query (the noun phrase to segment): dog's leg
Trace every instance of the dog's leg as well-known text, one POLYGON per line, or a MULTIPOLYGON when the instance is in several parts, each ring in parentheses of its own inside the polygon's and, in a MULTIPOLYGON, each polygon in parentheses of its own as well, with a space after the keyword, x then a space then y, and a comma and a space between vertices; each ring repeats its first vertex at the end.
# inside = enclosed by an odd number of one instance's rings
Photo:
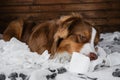
POLYGON ((6 29, 3 33, 3 38, 5 41, 9 41, 12 37, 14 37, 20 40, 21 38, 23 27, 23 20, 22 19, 19 19, 15 20, 11 22, 10 23, 6 29))

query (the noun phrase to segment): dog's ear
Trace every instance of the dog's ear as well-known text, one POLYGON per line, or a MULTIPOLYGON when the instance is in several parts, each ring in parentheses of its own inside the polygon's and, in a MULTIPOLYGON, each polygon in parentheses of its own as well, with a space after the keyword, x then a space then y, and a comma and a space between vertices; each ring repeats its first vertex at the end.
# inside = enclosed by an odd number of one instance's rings
POLYGON ((70 31, 70 28, 71 30, 74 26, 74 24, 77 24, 75 23, 81 20, 81 18, 80 14, 71 14, 73 15, 63 16, 59 19, 57 23, 59 27, 57 31, 54 36, 54 40, 51 50, 53 53, 56 52, 57 47, 58 47, 62 40, 63 40, 69 35, 70 31))
POLYGON ((64 38, 63 39, 67 37, 69 33, 69 30, 73 28, 76 23, 81 21, 82 20, 82 16, 80 14, 74 13, 72 15, 64 16, 61 17, 58 22, 59 28, 55 35, 54 34, 54 39, 57 40, 60 38, 64 38))

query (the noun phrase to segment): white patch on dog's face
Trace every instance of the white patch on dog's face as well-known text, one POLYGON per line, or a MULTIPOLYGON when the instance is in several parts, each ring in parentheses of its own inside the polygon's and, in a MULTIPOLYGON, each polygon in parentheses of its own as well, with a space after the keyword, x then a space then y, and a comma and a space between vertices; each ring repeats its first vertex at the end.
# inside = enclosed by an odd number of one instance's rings
POLYGON ((94 49, 94 45, 95 37, 97 32, 96 32, 95 28, 92 27, 92 36, 90 41, 91 47, 92 45, 94 49))
POLYGON ((90 52, 92 52, 96 53, 94 46, 94 42, 96 34, 96 32, 95 28, 92 28, 92 31, 91 36, 92 34, 90 42, 85 44, 84 45, 82 49, 81 48, 80 53, 87 55, 89 55, 90 52))

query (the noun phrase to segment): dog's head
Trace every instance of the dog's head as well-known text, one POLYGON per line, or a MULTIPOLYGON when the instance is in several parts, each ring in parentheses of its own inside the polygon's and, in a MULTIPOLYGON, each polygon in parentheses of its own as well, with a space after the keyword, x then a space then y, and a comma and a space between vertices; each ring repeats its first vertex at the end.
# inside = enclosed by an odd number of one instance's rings
MULTIPOLYGON (((61 53, 65 51, 71 54, 74 52, 80 52, 82 50, 83 54, 87 54, 86 55, 90 57, 91 60, 93 60, 97 58, 97 56, 94 52, 96 51, 92 51, 92 50, 86 53, 83 53, 85 52, 81 49, 83 49, 85 45, 91 42, 92 32, 92 27, 93 27, 89 22, 85 20, 78 14, 74 14, 67 16, 63 16, 59 19, 57 23, 59 26, 58 31, 55 33, 54 38, 54 42, 52 48, 53 54, 54 52, 61 53)), ((94 41, 95 46, 97 44, 99 39, 98 35, 96 35, 94 41)))

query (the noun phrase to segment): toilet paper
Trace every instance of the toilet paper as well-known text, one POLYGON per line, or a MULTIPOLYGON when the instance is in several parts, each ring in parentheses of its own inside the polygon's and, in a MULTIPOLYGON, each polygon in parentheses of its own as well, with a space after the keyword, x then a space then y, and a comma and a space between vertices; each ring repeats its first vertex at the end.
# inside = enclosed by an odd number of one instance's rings
POLYGON ((120 64, 120 53, 116 52, 113 53, 107 56, 107 60, 109 61, 109 66, 113 66, 118 65, 120 64))
POLYGON ((70 72, 79 73, 84 73, 88 72, 90 63, 90 61, 89 57, 86 56, 82 54, 75 52, 74 51, 70 62, 69 70, 70 72))

